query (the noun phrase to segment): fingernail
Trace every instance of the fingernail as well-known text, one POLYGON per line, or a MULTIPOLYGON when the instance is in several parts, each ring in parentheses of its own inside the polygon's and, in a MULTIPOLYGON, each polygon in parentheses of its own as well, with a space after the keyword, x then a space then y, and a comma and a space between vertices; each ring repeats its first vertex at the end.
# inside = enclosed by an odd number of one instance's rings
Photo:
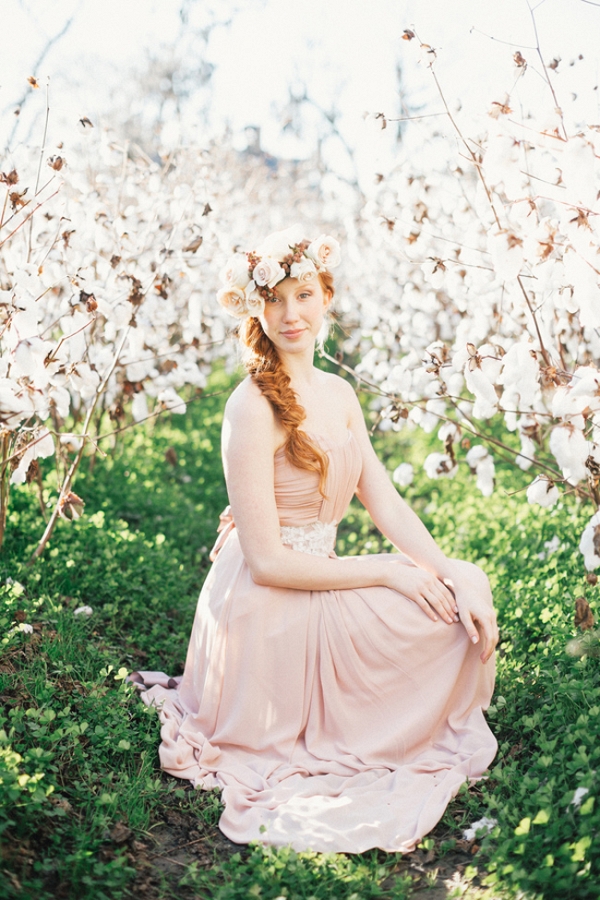
POLYGON ((474 644, 476 644, 478 641, 478 637, 474 635, 473 635, 471 639, 474 644))
POLYGON ((457 616, 454 617, 454 622, 458 622, 459 621, 459 617, 457 616))

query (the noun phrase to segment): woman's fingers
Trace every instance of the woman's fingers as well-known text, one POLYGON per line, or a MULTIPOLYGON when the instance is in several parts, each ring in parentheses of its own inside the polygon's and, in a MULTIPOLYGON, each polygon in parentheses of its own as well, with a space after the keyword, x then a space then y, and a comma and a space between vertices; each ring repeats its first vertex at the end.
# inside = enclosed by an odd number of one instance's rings
POLYGON ((450 593, 440 581, 432 585, 426 594, 427 601, 433 605, 443 619, 450 624, 458 620, 456 612, 454 599, 450 593))
POLYGON ((419 595, 414 599, 417 604, 426 614, 433 622, 438 621, 438 617, 434 608, 432 605, 424 596, 419 595))
POLYGON ((499 640, 499 634, 495 615, 485 622, 482 622, 482 626, 486 640, 486 644, 485 649, 481 656, 482 662, 487 662, 491 656, 499 640))

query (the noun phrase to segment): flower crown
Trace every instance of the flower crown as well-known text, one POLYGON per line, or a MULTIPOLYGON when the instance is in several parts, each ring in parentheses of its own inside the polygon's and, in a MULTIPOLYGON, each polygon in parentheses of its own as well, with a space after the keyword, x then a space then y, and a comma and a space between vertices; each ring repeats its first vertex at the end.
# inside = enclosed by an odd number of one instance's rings
POLYGON ((228 313, 236 318, 257 317, 263 313, 265 303, 276 299, 275 286, 286 277, 292 277, 304 282, 314 279, 319 272, 327 271, 339 264, 341 257, 339 243, 332 236, 322 235, 312 242, 304 238, 301 226, 294 226, 286 230, 274 233, 267 237, 256 251, 235 253, 219 276, 225 285, 217 294, 217 300, 228 313))

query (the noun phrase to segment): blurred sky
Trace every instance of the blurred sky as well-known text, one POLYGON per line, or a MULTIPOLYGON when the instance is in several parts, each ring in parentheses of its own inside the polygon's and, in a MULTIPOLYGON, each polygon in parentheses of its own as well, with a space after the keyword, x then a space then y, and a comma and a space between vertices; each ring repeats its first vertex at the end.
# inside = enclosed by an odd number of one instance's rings
MULTIPOLYGON (((146 103, 137 73, 143 71, 149 57, 169 60, 183 70, 199 62, 212 64, 210 121, 201 123, 192 82, 186 138, 196 129, 217 131, 227 122, 240 145, 245 140, 244 125, 260 125, 262 145, 275 155, 300 156, 310 151, 324 116, 309 111, 302 136, 283 129, 290 84, 297 94, 305 85, 314 104, 328 110, 334 102, 340 113, 339 126, 347 143, 372 156, 373 123, 365 122, 365 112, 402 115, 395 69, 400 62, 404 97, 412 112, 436 112, 442 108, 425 65, 418 64, 414 47, 401 39, 403 29, 414 26, 421 40, 438 49, 437 71, 453 110, 461 105, 463 118, 484 116, 493 100, 500 100, 515 80, 514 51, 519 49, 529 62, 529 90, 543 87, 541 67, 536 57, 534 32, 528 0, 363 0, 100 0, 0 0, 3 38, 0 60, 0 146, 39 142, 44 101, 41 89, 24 104, 18 128, 13 133, 16 107, 27 91, 27 77, 34 74, 43 86, 51 78, 53 124, 85 115, 99 124, 146 103), (71 16, 73 23, 38 66, 34 64, 50 38, 58 34, 71 16), (204 42, 201 30, 218 23, 204 42)), ((540 0, 533 5, 544 61, 560 58, 561 90, 576 92, 579 84, 587 85, 584 118, 600 123, 598 92, 592 92, 599 75, 600 5, 581 0, 540 0)), ((173 142, 182 139, 182 122, 171 125, 173 142)), ((341 167, 344 149, 338 146, 341 167)))

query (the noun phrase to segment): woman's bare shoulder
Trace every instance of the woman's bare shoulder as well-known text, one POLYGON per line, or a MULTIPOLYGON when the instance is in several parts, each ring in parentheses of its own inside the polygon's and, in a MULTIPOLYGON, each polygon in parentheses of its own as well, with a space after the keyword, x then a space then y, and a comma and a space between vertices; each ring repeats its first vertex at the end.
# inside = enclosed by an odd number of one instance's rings
POLYGON ((251 436, 255 434, 265 436, 271 433, 275 440, 277 425, 273 407, 248 375, 235 389, 226 402, 224 414, 224 429, 229 433, 242 433, 251 436))
POLYGON ((348 380, 336 374, 326 372, 322 372, 323 380, 323 384, 331 395, 335 397, 349 411, 354 412, 358 403, 358 399, 355 390, 348 380))

